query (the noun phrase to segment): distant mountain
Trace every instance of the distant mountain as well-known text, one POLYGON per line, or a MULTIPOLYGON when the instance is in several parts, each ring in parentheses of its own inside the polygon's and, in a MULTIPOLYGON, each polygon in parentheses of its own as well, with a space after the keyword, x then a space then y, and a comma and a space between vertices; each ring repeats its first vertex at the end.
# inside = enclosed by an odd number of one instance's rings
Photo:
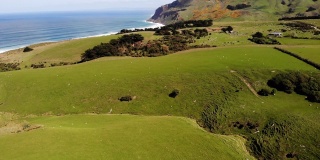
POLYGON ((164 5, 158 8, 155 13, 149 20, 150 21, 159 23, 168 24, 183 20, 211 19, 219 21, 233 21, 250 20, 248 21, 257 20, 275 20, 279 18, 285 17, 308 16, 315 16, 320 15, 320 0, 177 0, 169 4, 164 5))

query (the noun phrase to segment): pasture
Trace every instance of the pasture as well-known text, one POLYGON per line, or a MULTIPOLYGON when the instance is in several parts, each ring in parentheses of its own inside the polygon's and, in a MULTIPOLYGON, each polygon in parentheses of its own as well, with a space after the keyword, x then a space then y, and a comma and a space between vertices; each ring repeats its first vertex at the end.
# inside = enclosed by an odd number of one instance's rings
POLYGON ((33 70, 25 70, 10 72, 0 73, 0 92, 1 111, 25 114, 39 114, 50 113, 54 114, 97 113, 108 113, 111 108, 114 113, 149 114, 154 115, 171 115, 184 116, 198 118, 204 106, 212 96, 213 93, 217 99, 224 99, 221 88, 225 87, 231 94, 240 87, 245 88, 245 84, 230 72, 232 70, 240 71, 250 69, 261 70, 271 73, 271 71, 299 70, 303 71, 316 71, 314 68, 294 58, 268 47, 235 47, 233 48, 223 48, 191 50, 167 56, 152 58, 133 58, 129 57, 103 58, 82 64, 67 66, 33 70), (125 95, 137 96, 136 100, 130 103, 121 103, 118 98, 125 95), (174 100, 167 95, 174 89, 181 89, 181 95, 174 100))
MULTIPOLYGON (((287 46, 283 47, 283 48, 296 54, 302 57, 310 60, 319 64, 320 64, 320 46, 318 45, 314 46, 310 46, 306 45, 304 46, 287 46)), ((320 41, 319 42, 320 44, 320 41)))
POLYGON ((69 115, 71 116, 54 117, 41 117, 27 118, 30 123, 44 125, 39 129, 21 133, 4 135, 0 136, 1 159, 217 159, 215 160, 224 159, 253 159, 245 149, 245 140, 238 136, 227 136, 211 134, 205 131, 196 124, 194 120, 180 117, 166 117, 119 115, 69 115))

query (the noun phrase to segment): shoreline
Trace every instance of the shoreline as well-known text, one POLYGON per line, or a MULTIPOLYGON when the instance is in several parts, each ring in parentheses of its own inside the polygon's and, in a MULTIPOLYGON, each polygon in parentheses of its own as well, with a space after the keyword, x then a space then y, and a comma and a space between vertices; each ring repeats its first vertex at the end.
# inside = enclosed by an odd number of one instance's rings
MULTIPOLYGON (((5 49, 6 48, 2 49, 4 50, 0 49, 0 54, 10 54, 10 53, 22 50, 26 47, 28 46, 33 47, 38 47, 49 44, 62 42, 67 41, 83 39, 90 38, 101 37, 113 35, 116 35, 119 31, 117 32, 110 32, 103 34, 94 35, 82 37, 78 37, 69 39, 54 41, 47 41, 39 42, 32 44, 26 45, 22 45, 18 47, 11 48, 5 49)), ((134 29, 139 29, 154 28, 158 28, 166 25, 164 25, 160 23, 156 23, 145 20, 142 21, 149 24, 152 25, 147 27, 131 28, 126 28, 131 30, 134 29)))

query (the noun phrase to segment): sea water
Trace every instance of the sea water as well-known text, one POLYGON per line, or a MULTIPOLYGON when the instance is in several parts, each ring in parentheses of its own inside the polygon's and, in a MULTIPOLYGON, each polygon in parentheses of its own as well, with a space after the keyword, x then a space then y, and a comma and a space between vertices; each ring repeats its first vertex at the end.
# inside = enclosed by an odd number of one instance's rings
POLYGON ((161 26, 161 24, 148 23, 146 20, 151 17, 152 11, 112 11, 107 12, 82 12, 38 13, 16 14, 12 14, 0 15, 0 54, 6 51, 23 47, 33 44, 45 42, 53 42, 57 41, 81 38, 99 36, 114 34, 118 32, 122 29, 147 28, 155 28, 161 26))

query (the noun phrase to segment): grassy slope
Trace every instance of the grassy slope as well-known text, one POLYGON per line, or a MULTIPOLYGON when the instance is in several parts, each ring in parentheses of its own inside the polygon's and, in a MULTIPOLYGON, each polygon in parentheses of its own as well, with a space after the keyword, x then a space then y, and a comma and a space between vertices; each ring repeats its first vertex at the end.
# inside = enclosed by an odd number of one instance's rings
POLYGON ((42 117, 27 119, 32 123, 45 125, 42 129, 32 131, 18 134, 0 136, 1 159, 218 159, 254 159, 245 151, 244 144, 244 139, 237 136, 226 136, 210 134, 198 127, 196 123, 190 119, 175 117, 158 117, 119 115, 73 115, 75 116, 52 117, 42 117))
MULTIPOLYGON (((301 70, 309 72, 318 72, 315 69, 291 57, 274 50, 270 47, 262 46, 252 46, 251 42, 246 41, 246 37, 258 29, 265 33, 270 28, 274 30, 281 28, 272 22, 266 24, 254 23, 235 23, 231 24, 240 33, 236 35, 231 35, 215 33, 208 38, 219 38, 213 44, 232 46, 234 44, 226 43, 232 37, 240 41, 235 47, 193 50, 163 57, 149 58, 109 57, 78 65, 35 70, 26 70, 14 72, 0 73, 0 111, 13 112, 24 114, 41 114, 46 113, 61 114, 94 112, 99 113, 107 113, 112 109, 114 113, 125 113, 155 115, 172 115, 185 116, 199 119, 204 107, 211 103, 222 106, 227 118, 222 117, 223 126, 227 126, 236 121, 250 121, 259 122, 261 126, 270 118, 276 118, 280 121, 286 122, 287 114, 298 119, 296 127, 308 130, 309 137, 304 136, 305 132, 298 131, 291 137, 320 138, 311 131, 317 131, 320 127, 317 123, 319 119, 319 104, 310 103, 301 96, 295 94, 289 95, 279 92, 276 96, 256 98, 239 78, 229 72, 235 70, 242 75, 258 90, 266 86, 266 81, 273 75, 286 70, 301 70), (125 95, 136 95, 138 100, 128 103, 121 103, 116 99, 125 95), (181 89, 181 94, 176 99, 172 99, 167 96, 175 88, 181 89), (250 46, 243 46, 243 44, 250 44, 250 46), (239 93, 234 92, 241 89, 239 93)), ((243 131, 226 127, 221 129, 221 133, 243 134, 243 131)), ((312 139, 305 140, 298 138, 297 144, 308 144, 312 139)), ((208 42, 202 39, 198 43, 208 42)), ((40 120, 35 123, 45 123, 40 120)), ((225 25, 223 22, 217 25, 225 25)), ((76 47, 76 45, 68 47, 76 47)), ((298 46, 305 47, 305 45, 298 46)))
MULTIPOLYGON (((281 17, 286 16, 296 16, 296 14, 301 13, 306 14, 304 15, 309 16, 320 11, 319 7, 320 1, 315 2, 311 0, 299 0, 291 1, 291 5, 289 6, 290 3, 289 0, 246 0, 248 1, 238 0, 192 0, 190 4, 186 4, 182 7, 185 11, 180 11, 179 14, 180 19, 188 20, 193 19, 213 19, 217 21, 227 21, 231 22, 236 21, 257 21, 276 20, 281 17), (243 9, 232 11, 225 8, 229 5, 235 6, 238 4, 243 4, 243 3, 252 5, 251 7, 243 9), (311 6, 312 6, 318 10, 306 13, 306 10, 311 6), (290 7, 294 9, 292 13, 288 13, 290 7), (282 1, 286 3, 285 5, 281 4, 282 1)), ((172 16, 167 16, 169 17, 164 18, 163 22, 168 23, 172 23, 172 16)), ((182 8, 180 8, 172 8, 165 12, 168 13, 182 8)))
MULTIPOLYGON (((26 53, 24 53, 20 50, 15 51, 9 54, 0 54, 0 62, 10 63, 17 62, 21 63, 20 67, 24 68, 27 65, 42 63, 46 62, 46 66, 50 66, 51 63, 70 62, 75 62, 80 61, 81 54, 83 54, 87 49, 92 48, 97 45, 101 43, 106 43, 113 39, 117 38, 119 35, 113 35, 109 36, 96 37, 81 39, 65 41, 38 46, 34 47, 34 51, 26 53)), ((145 41, 151 40, 157 38, 157 36, 153 36, 153 32, 143 32, 139 33, 146 37, 145 41)))
POLYGON ((77 113, 92 112, 105 113, 112 109, 116 113, 125 113, 167 115, 165 114, 193 117, 198 117, 205 104, 215 95, 214 98, 223 99, 221 88, 226 87, 231 94, 240 87, 246 88, 244 84, 235 76, 230 73, 230 70, 241 70, 252 68, 263 70, 303 70, 316 71, 315 69, 291 57, 267 47, 252 47, 236 48, 208 49, 196 51, 188 51, 184 53, 155 58, 128 58, 115 60, 114 58, 107 58, 101 59, 95 62, 90 62, 78 65, 35 70, 27 70, 12 72, 0 73, 1 90, 0 97, 0 102, 3 103, 0 107, 1 111, 22 113, 23 114, 42 114, 47 112, 60 113, 77 113), (116 99, 126 95, 137 95, 137 100, 131 103, 121 103, 116 99), (172 99, 167 96, 174 88, 180 89, 182 93, 177 99, 172 99))
MULTIPOLYGON (((222 112, 221 125, 227 126, 236 121, 245 122, 258 122, 262 128, 269 118, 275 118, 280 121, 286 121, 287 115, 301 119, 295 123, 302 128, 306 127, 313 132, 319 129, 319 104, 304 101, 304 97, 295 94, 289 95, 279 92, 276 96, 256 98, 239 78, 232 74, 229 70, 234 70, 246 77, 256 89, 264 87, 267 80, 273 75, 280 71, 289 70, 318 71, 308 65, 289 56, 275 50, 270 47, 258 46, 256 47, 238 47, 192 50, 167 56, 154 58, 131 58, 127 57, 113 58, 104 58, 94 61, 77 65, 34 70, 25 70, 12 72, 0 73, 1 85, 0 104, 0 111, 13 112, 24 114, 65 114, 94 112, 99 113, 108 113, 112 108, 112 113, 123 113, 157 115, 172 115, 192 117, 198 120, 205 106, 212 103, 223 108, 222 112), (117 98, 124 95, 136 95, 138 100, 128 103, 120 103, 117 98), (181 93, 176 99, 172 99, 167 96, 174 88, 180 89, 181 93), (239 94, 234 90, 240 90, 239 94), (305 126, 300 123, 307 123, 305 126)), ((66 119, 50 118, 46 117, 27 120, 33 123, 41 124, 52 127, 17 135, 10 135, 3 137, 1 141, 3 145, 8 147, 7 152, 2 153, 10 158, 13 152, 12 148, 18 148, 24 156, 28 155, 27 159, 37 158, 33 151, 23 147, 23 143, 38 142, 31 148, 43 149, 43 143, 52 145, 50 155, 56 155, 79 151, 83 150, 84 144, 89 146, 108 149, 109 146, 91 144, 93 137, 99 137, 105 129, 98 126, 94 129, 87 129, 70 128, 70 121, 78 121, 84 125, 86 119, 75 116, 68 117, 66 119), (59 139, 62 144, 74 144, 80 148, 67 148, 62 151, 58 149, 61 145, 56 143, 59 139), (70 137, 76 137, 81 140, 75 141, 70 137), (8 142, 15 145, 7 145, 8 142), (66 136, 66 132, 71 134, 66 136)), ((115 156, 127 157, 138 156, 142 149, 130 148, 130 146, 114 144, 113 146, 120 147, 112 150, 113 154, 119 150, 129 150, 126 155, 101 155, 101 150, 91 152, 93 156, 115 156)), ((242 135, 247 133, 243 130, 239 130, 228 127, 224 127, 218 133, 230 134, 234 133, 242 135)), ((297 138, 297 144, 303 144, 308 147, 310 137, 319 138, 314 133, 309 131, 309 135, 304 139, 297 138)), ((179 140, 174 145, 166 143, 161 145, 163 147, 172 146, 173 150, 184 144, 179 140)), ((205 148, 204 156, 215 156, 216 151, 211 152, 205 148)), ((137 128, 136 123, 130 125, 131 121, 116 124, 121 126, 123 125, 136 126, 128 128, 137 128)), ((117 135, 121 138, 128 135, 118 135, 121 131, 117 130, 109 136, 117 135)), ((147 150, 152 158, 157 156, 154 150, 147 150)), ((301 137, 305 132, 297 132, 291 137, 301 137)), ((142 139, 129 139, 124 142, 131 141, 144 143, 142 139)), ((159 131, 151 130, 145 134, 150 136, 159 131)), ((176 128, 175 122, 167 122, 172 128, 176 128)), ((186 144, 185 149, 198 151, 194 147, 188 148, 186 144)), ((103 120, 92 120, 93 122, 98 121, 102 124, 103 120)), ((192 140, 190 143, 202 144, 192 140)), ((162 140, 161 135, 154 137, 162 140)), ((177 151, 185 156, 185 152, 177 151)), ((151 118, 144 120, 152 122, 151 118)), ((172 136, 173 132, 166 131, 172 136)), ((217 143, 215 139, 210 143, 217 143)), ((128 132, 131 136, 134 131, 128 132)), ((74 153, 67 156, 76 156, 74 153)))

